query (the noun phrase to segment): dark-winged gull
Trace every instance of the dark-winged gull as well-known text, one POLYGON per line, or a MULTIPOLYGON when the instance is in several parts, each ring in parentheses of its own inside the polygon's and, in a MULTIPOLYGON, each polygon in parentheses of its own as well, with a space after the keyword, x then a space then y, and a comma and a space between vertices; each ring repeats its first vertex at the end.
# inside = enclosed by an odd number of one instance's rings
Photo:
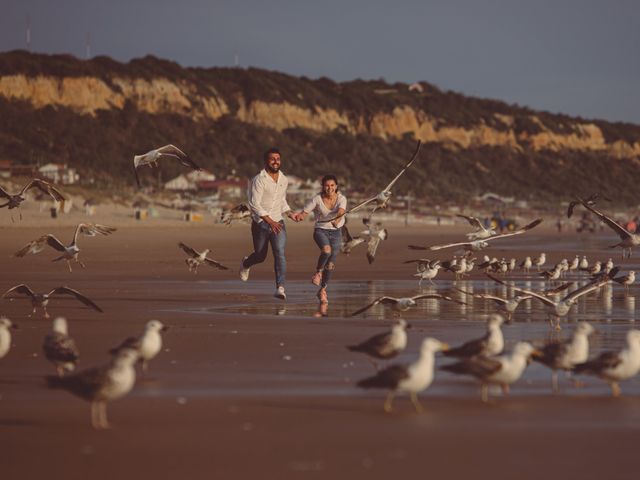
POLYGON ((138 352, 142 367, 142 371, 146 372, 148 368, 148 362, 156 356, 160 351, 162 347, 162 338, 161 333, 167 331, 168 327, 163 325, 159 320, 150 320, 145 326, 143 333, 138 337, 130 337, 126 339, 118 346, 110 350, 110 354, 116 354, 123 349, 134 349, 138 352))
POLYGON ((443 370, 458 374, 465 374, 474 376, 480 380, 481 384, 481 397, 483 402, 488 402, 488 388, 490 384, 496 384, 501 386, 504 394, 509 393, 509 386, 520 378, 526 367, 529 359, 532 354, 536 352, 535 348, 531 344, 524 342, 518 342, 514 347, 512 353, 493 357, 481 356, 473 356, 456 363, 439 367, 443 370))
POLYGON ((205 249, 201 253, 183 243, 179 241, 178 246, 190 257, 184 260, 189 269, 189 271, 197 274, 198 267, 203 263, 205 263, 210 266, 222 270, 228 270, 229 268, 214 260, 207 257, 210 251, 209 249, 205 249))
POLYGON ((369 304, 361 308, 349 315, 350 316, 355 316, 366 311, 374 306, 379 304, 390 305, 395 311, 405 311, 412 307, 417 305, 417 301, 423 299, 439 299, 453 302, 461 304, 465 302, 461 302, 444 295, 435 293, 433 294, 422 294, 411 297, 402 297, 398 298, 387 296, 383 296, 379 297, 369 304))
POLYGON ((79 233, 86 236, 109 235, 114 232, 116 228, 104 225, 87 223, 80 223, 76 228, 72 241, 67 247, 52 234, 44 235, 35 240, 30 242, 15 254, 16 257, 23 257, 28 254, 36 254, 44 250, 45 246, 48 245, 54 249, 63 254, 51 261, 56 261, 65 260, 68 266, 70 272, 72 271, 70 261, 74 260, 84 268, 86 266, 77 258, 80 250, 77 244, 79 233))
POLYGON ((103 312, 103 310, 91 300, 76 290, 70 288, 65 286, 61 286, 53 289, 47 293, 35 293, 27 284, 19 284, 6 291, 1 297, 12 300, 17 297, 9 296, 12 294, 20 294, 25 295, 30 298, 33 309, 29 316, 35 314, 37 308, 42 308, 44 313, 44 318, 49 318, 49 314, 47 310, 47 306, 52 297, 62 295, 68 295, 73 297, 87 306, 99 312, 103 312))
POLYGON ((250 218, 251 215, 249 207, 243 203, 232 208, 230 211, 222 211, 220 221, 225 224, 229 226, 234 222, 244 220, 250 218))
POLYGON ((622 248, 622 258, 630 258, 632 254, 632 248, 636 246, 640 245, 640 234, 630 232, 625 228, 614 220, 608 216, 592 207, 584 201, 583 204, 586 208, 597 216, 619 236, 621 241, 619 243, 609 246, 609 248, 614 248, 618 247, 622 248))
MULTIPOLYGON (((407 342, 407 335, 406 330, 408 326, 407 322, 400 318, 393 326, 391 330, 386 332, 375 335, 364 341, 358 344, 347 346, 348 350, 365 354, 376 359, 387 360, 395 357, 406 348, 407 342)), ((372 360, 374 367, 378 370, 377 363, 372 360)))
POLYGON ((71 372, 75 369, 79 356, 79 352, 74 340, 68 335, 68 327, 66 319, 62 317, 58 317, 53 320, 52 330, 44 337, 43 350, 46 358, 55 365, 58 377, 64 376, 65 371, 71 372))
POLYGON ((138 352, 133 349, 121 349, 107 365, 88 369, 74 374, 62 377, 54 376, 46 376, 48 388, 63 389, 91 403, 91 422, 93 427, 97 429, 104 429, 109 428, 105 403, 121 398, 133 388, 136 379, 134 365, 138 358, 138 352))
POLYGON ((466 236, 470 241, 486 239, 487 238, 497 235, 497 232, 492 228, 487 229, 483 224, 477 217, 469 216, 461 214, 457 214, 456 216, 465 219, 475 229, 474 232, 467 233, 466 236))
POLYGON ((433 338, 427 338, 422 341, 419 359, 414 363, 407 365, 398 364, 392 365, 380 371, 374 376, 363 379, 357 383, 358 387, 366 389, 385 389, 389 391, 384 404, 384 411, 388 413, 392 412, 392 404, 394 396, 398 393, 408 393, 415 408, 418 413, 424 411, 416 395, 430 386, 434 377, 435 354, 440 351, 445 351, 449 348, 447 344, 433 338))
MULTIPOLYGON (((28 183, 16 194, 10 194, 1 187, 0 188, 0 198, 3 197, 9 201, 0 205, 0 209, 6 207, 10 210, 15 208, 19 208, 21 204, 26 199, 25 194, 30 189, 35 188, 43 193, 49 195, 54 200, 60 202, 64 202, 65 198, 59 190, 49 183, 43 180, 37 179, 33 179, 28 183)), ((22 214, 20 210, 20 219, 22 219, 22 214)))
POLYGON ((487 333, 480 338, 469 341, 458 347, 451 348, 443 354, 446 356, 461 358, 468 358, 479 355, 490 356, 501 354, 504 347, 504 338, 502 332, 501 327, 504 322, 504 318, 498 314, 492 314, 487 321, 487 333))
POLYGON ((626 339, 627 347, 620 351, 614 351, 604 352, 594 359, 575 366, 574 371, 577 374, 588 374, 597 376, 609 383, 613 397, 618 397, 622 393, 618 382, 630 379, 640 372, 640 330, 631 329, 627 334, 626 339))

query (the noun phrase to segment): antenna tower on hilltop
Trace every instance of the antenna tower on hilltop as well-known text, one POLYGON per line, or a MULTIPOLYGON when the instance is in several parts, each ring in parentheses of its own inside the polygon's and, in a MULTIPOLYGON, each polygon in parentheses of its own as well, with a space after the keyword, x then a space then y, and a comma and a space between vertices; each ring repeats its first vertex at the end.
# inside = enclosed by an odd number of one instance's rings
POLYGON ((86 32, 85 45, 85 57, 88 61, 91 57, 91 37, 90 32, 86 32))
POLYGON ((29 14, 27 14, 26 21, 26 43, 27 49, 30 53, 31 49, 31 19, 29 14))

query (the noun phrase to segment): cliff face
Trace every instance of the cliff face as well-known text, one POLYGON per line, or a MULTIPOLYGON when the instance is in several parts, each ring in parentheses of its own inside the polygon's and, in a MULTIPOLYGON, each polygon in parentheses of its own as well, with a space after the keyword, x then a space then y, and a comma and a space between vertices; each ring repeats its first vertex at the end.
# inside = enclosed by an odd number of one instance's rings
MULTIPOLYGON (((334 168, 329 159, 337 151, 356 148, 362 142, 394 152, 396 148, 418 139, 429 145, 432 152, 453 152, 464 157, 482 173, 491 173, 497 155, 536 161, 536 157, 578 157, 582 155, 602 161, 626 160, 625 165, 634 165, 640 158, 640 127, 579 119, 539 112, 490 100, 473 99, 449 92, 442 92, 426 83, 415 86, 358 81, 338 84, 326 79, 312 80, 252 69, 186 69, 151 57, 122 64, 103 58, 85 62, 70 57, 33 55, 22 52, 0 53, 0 111, 25 121, 25 127, 35 126, 50 139, 49 146, 29 144, 30 134, 10 126, 0 133, 0 155, 27 162, 27 151, 36 148, 41 155, 82 153, 86 155, 101 142, 95 138, 89 143, 81 138, 87 124, 104 131, 120 147, 110 151, 125 157, 154 146, 156 141, 188 137, 188 144, 211 159, 209 167, 237 166, 249 161, 242 155, 256 155, 265 145, 238 148, 235 144, 238 138, 292 145, 297 154, 323 159, 315 167, 334 168), (65 123, 85 126, 65 130, 62 136, 69 146, 60 145, 60 127, 54 124, 64 118, 65 123), (149 123, 149 129, 140 126, 140 121, 149 123), (127 149, 124 142, 133 138, 132 142, 127 149)), ((123 161, 117 160, 106 170, 115 175, 123 161)), ((369 172, 365 180, 375 182, 378 174, 369 172)), ((305 167, 309 174, 320 173, 305 167)), ((89 162, 88 169, 97 167, 89 162)))

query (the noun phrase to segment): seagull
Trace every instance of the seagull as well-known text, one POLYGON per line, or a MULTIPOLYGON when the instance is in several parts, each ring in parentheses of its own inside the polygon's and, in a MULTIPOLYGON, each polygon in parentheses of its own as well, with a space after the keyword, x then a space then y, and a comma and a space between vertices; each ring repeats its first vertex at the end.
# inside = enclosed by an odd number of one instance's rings
POLYGON ((415 250, 430 250, 432 251, 455 247, 461 247, 466 251, 478 251, 488 247, 490 241, 521 234, 535 227, 541 223, 542 219, 540 218, 519 229, 508 233, 497 235, 481 240, 477 240, 470 242, 463 242, 439 245, 428 247, 409 245, 409 248, 415 250))
POLYGON ((635 271, 631 270, 628 273, 628 274, 615 278, 612 280, 624 286, 626 292, 627 291, 628 291, 630 285, 631 285, 635 282, 636 276, 635 271))
POLYGON ((154 167, 158 167, 158 160, 168 157, 175 158, 183 165, 197 171, 202 171, 202 168, 195 164, 183 151, 171 144, 169 144, 141 155, 135 155, 133 163, 135 176, 138 187, 142 186, 138 175, 138 168, 147 165, 154 167))
POLYGON ((66 319, 62 317, 54 318, 52 331, 45 336, 43 346, 43 350, 47 359, 55 365, 59 377, 64 376, 65 371, 74 371, 79 357, 79 352, 74 340, 68 334, 68 328, 66 319))
POLYGON ((640 245, 640 234, 632 233, 609 217, 594 208, 587 203, 583 201, 583 204, 586 208, 597 216, 613 230, 614 230, 621 240, 619 243, 609 246, 609 248, 621 247, 623 259, 631 256, 633 247, 640 245))
POLYGON ((135 372, 134 365, 138 358, 138 352, 133 349, 123 349, 105 366, 92 368, 70 375, 62 377, 54 376, 46 376, 47 387, 63 389, 81 398, 91 402, 91 418, 92 426, 96 429, 103 429, 110 428, 107 418, 106 407, 106 402, 118 399, 125 395, 133 388, 135 381, 135 372))
POLYGON ((520 263, 519 267, 527 273, 529 273, 530 270, 533 265, 532 260, 530 256, 526 256, 524 260, 520 263))
POLYGON ((162 347, 162 341, 161 332, 167 331, 168 327, 163 325, 159 320, 152 320, 146 323, 145 329, 142 335, 138 337, 130 337, 125 340, 118 346, 110 350, 109 353, 117 355, 122 349, 135 349, 138 353, 138 357, 142 364, 142 371, 145 372, 148 370, 148 362, 156 356, 160 351, 162 347))
POLYGON ((535 257, 532 261, 538 272, 539 272, 546 262, 546 253, 542 252, 539 256, 535 257))
POLYGON ((456 290, 476 298, 486 300, 492 300, 497 305, 498 309, 507 315, 507 323, 511 322, 513 315, 515 311, 522 301, 529 299, 531 295, 517 295, 510 299, 505 298, 495 295, 468 292, 468 291, 462 289, 456 288, 456 290))
POLYGON ((504 318, 498 314, 492 314, 487 321, 487 333, 483 336, 477 339, 469 341, 460 346, 444 352, 445 356, 464 358, 468 358, 479 355, 492 356, 502 353, 504 346, 504 338, 502 332, 501 327, 504 322, 504 318))
POLYGON ((13 299, 17 297, 8 297, 11 293, 22 294, 30 297, 33 309, 32 313, 28 316, 35 314, 37 308, 42 308, 44 313, 44 318, 50 318, 49 314, 47 310, 47 306, 52 296, 59 295, 70 295, 89 307, 99 312, 103 312, 103 310, 87 297, 83 295, 78 291, 65 286, 58 287, 51 290, 50 292, 41 294, 33 292, 29 286, 25 284, 19 284, 6 291, 1 297, 13 299))
POLYGON ((342 241, 341 248, 341 254, 349 255, 354 247, 365 242, 365 239, 359 236, 353 237, 350 234, 345 224, 341 228, 341 237, 342 241))
POLYGON ((579 261, 578 268, 583 271, 588 269, 589 265, 589 263, 585 255, 583 255, 582 259, 579 261))
POLYGON ((218 269, 224 270, 228 270, 229 268, 216 261, 209 258, 207 256, 210 251, 209 249, 206 249, 201 253, 188 246, 182 242, 178 242, 178 246, 190 257, 184 260, 189 269, 189 271, 197 274, 197 270, 199 266, 203 263, 207 264, 218 269))
MULTIPOLYGON (((399 319, 393 326, 390 331, 378 334, 373 336, 359 344, 355 345, 347 346, 347 350, 364 353, 371 357, 378 359, 387 360, 395 357, 407 347, 407 336, 406 329, 410 328, 405 320, 399 319)), ((372 360, 374 367, 378 370, 377 363, 372 360)))
POLYGON ((435 285, 433 280, 437 275, 442 266, 439 260, 419 259, 415 260, 408 260, 403 263, 417 263, 417 272, 413 276, 419 278, 418 286, 420 287, 423 280, 428 280, 433 285, 435 285))
POLYGON ((343 215, 346 215, 360 210, 370 203, 375 202, 375 207, 369 215, 368 219, 379 209, 386 208, 392 194, 391 190, 395 184, 416 159, 420 150, 422 144, 419 140, 416 149, 413 155, 407 164, 403 168, 380 193, 356 205, 342 214, 337 216, 336 217, 326 221, 328 222, 333 221, 339 218, 343 215))
POLYGON ((7 355, 11 347, 11 334, 10 329, 17 329, 18 327, 7 318, 0 315, 0 359, 7 355))
POLYGON ((417 305, 417 300, 426 299, 440 299, 450 301, 461 304, 465 303, 453 299, 444 295, 438 294, 421 294, 411 297, 405 297, 397 298, 386 296, 382 296, 378 298, 371 303, 349 315, 352 317, 364 312, 374 306, 380 304, 387 305, 391 305, 392 308, 397 311, 406 311, 410 308, 417 305))
POLYGON ((221 223, 225 223, 230 227, 232 222, 236 221, 240 221, 250 217, 251 213, 249 208, 246 204, 242 203, 234 207, 228 211, 223 211, 221 214, 221 223))
POLYGON ((77 227, 71 243, 67 246, 61 243, 54 235, 50 234, 44 235, 29 243, 15 254, 16 257, 23 257, 28 254, 36 254, 42 251, 48 245, 63 254, 52 261, 66 260, 70 272, 72 271, 70 261, 74 260, 84 268, 86 266, 77 258, 80 250, 77 245, 78 235, 81 233, 87 236, 95 236, 96 234, 109 235, 114 232, 116 228, 98 224, 84 223, 80 223, 77 227))
POLYGON ((358 382, 356 386, 366 389, 374 388, 390 390, 384 403, 384 411, 388 413, 392 412, 392 402, 396 394, 405 392, 410 394, 410 398, 417 412, 421 413, 423 409, 417 397, 417 393, 423 391, 431 385, 434 375, 435 353, 449 349, 448 345, 433 338, 427 338, 422 341, 419 359, 414 363, 407 365, 394 364, 380 371, 374 376, 366 378, 358 382))
MULTIPOLYGON (((560 318, 567 315, 572 307, 577 301, 579 297, 596 290, 611 282, 613 277, 617 274, 619 268, 614 268, 610 274, 598 280, 595 280, 569 293, 559 301, 555 301, 550 298, 543 292, 542 293, 520 288, 515 286, 510 286, 516 291, 532 297, 544 303, 547 307, 551 315, 556 317, 556 330, 560 330, 560 318)), ((495 281, 504 285, 509 286, 504 282, 496 277, 490 277, 495 281)))
POLYGON ((450 365, 439 367, 443 370, 458 374, 468 374, 477 377, 481 382, 481 395, 482 401, 486 403, 488 400, 488 390, 489 384, 497 384, 501 386, 504 394, 508 394, 510 385, 519 379, 527 366, 530 356, 536 352, 535 348, 531 344, 524 342, 518 342, 510 355, 504 355, 491 357, 483 356, 475 356, 450 365))
POLYGON ((588 360, 589 348, 589 342, 588 337, 596 331, 588 322, 579 322, 574 330, 573 337, 569 340, 547 343, 538 354, 534 354, 533 359, 549 367, 552 371, 552 388, 553 392, 558 392, 558 370, 571 371, 578 364, 584 363, 588 360))
MULTIPOLYGON (((596 206, 596 201, 599 197, 599 193, 595 193, 588 197, 584 200, 579 199, 570 202, 568 207, 567 214, 567 218, 571 218, 571 217, 576 206, 584 202, 585 202, 590 206, 596 206)), ((603 199, 607 201, 612 201, 608 198, 603 196, 603 199)))
POLYGON ((485 239, 498 234, 493 228, 488 229, 484 227, 483 222, 476 217, 457 214, 456 216, 467 220, 471 226, 475 228, 475 232, 467 233, 466 236, 470 241, 485 239))
POLYGON ((579 269, 579 265, 580 259, 579 255, 576 255, 575 257, 569 265, 569 271, 571 271, 571 272, 579 269))
MULTIPOLYGON (((48 195, 56 201, 60 202, 64 202, 65 198, 59 190, 49 183, 43 180, 37 179, 32 179, 29 183, 24 186, 17 194, 10 194, 1 187, 0 188, 0 198, 3 197, 9 201, 0 205, 0 209, 6 207, 10 210, 16 208, 20 208, 21 203, 26 200, 25 193, 32 188, 36 188, 43 193, 48 195)), ((22 219, 22 214, 20 210, 20 219, 22 219)))
POLYGON ((611 351, 602 353, 596 358, 590 361, 576 365, 574 369, 576 374, 589 374, 597 376, 608 382, 614 397, 620 396, 621 392, 619 382, 630 379, 640 371, 640 330, 633 329, 628 331, 626 338, 627 343, 627 347, 620 351, 615 352, 611 351))

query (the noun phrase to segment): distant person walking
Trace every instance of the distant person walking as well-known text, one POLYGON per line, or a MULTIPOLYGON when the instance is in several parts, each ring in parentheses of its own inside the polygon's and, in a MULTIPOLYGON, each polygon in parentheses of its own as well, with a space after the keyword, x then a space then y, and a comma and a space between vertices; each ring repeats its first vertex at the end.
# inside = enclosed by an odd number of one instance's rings
POLYGON ((347 205, 347 198, 338 191, 338 181, 334 175, 326 175, 321 179, 322 191, 311 199, 297 215, 298 220, 303 220, 309 213, 313 212, 315 217, 315 225, 313 238, 321 251, 317 262, 316 271, 312 277, 312 284, 320 286, 317 296, 321 304, 328 304, 328 300, 326 288, 335 267, 335 259, 341 248, 341 228, 345 222, 345 213, 347 205))
POLYGON ((248 200, 252 218, 251 230, 254 249, 253 253, 242 259, 239 273, 242 281, 248 281, 250 269, 253 265, 261 263, 266 259, 269 243, 271 246, 273 255, 276 286, 275 297, 284 300, 286 299, 285 287, 286 263, 285 255, 286 233, 283 214, 295 221, 300 221, 298 217, 292 212, 286 200, 286 192, 288 184, 288 178, 280 171, 281 157, 279 150, 275 148, 271 148, 264 153, 264 168, 251 181, 248 200))

